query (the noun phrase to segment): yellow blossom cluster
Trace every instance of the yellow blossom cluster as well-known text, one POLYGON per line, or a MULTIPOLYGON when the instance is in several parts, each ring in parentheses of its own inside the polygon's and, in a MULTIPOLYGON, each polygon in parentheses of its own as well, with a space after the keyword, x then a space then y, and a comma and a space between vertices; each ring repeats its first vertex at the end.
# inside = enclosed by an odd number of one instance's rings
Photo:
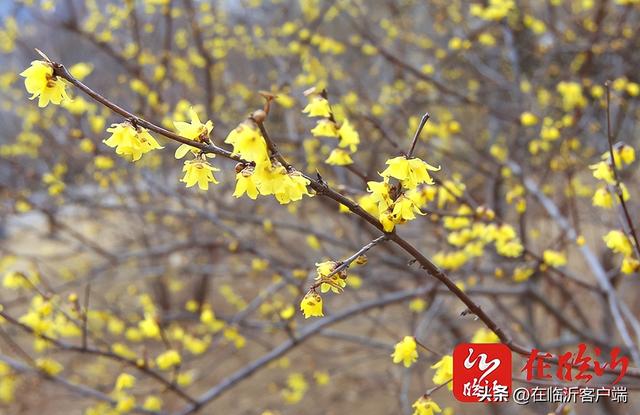
POLYGON ((612 251, 623 255, 623 261, 621 267, 621 271, 625 274, 631 274, 640 271, 640 262, 635 256, 634 252, 637 248, 627 235, 623 232, 619 230, 611 230, 603 238, 606 245, 612 251))
POLYGON ((127 157, 132 161, 137 161, 145 154, 155 149, 163 149, 158 143, 149 133, 145 128, 139 126, 135 126, 130 122, 122 122, 124 123, 114 124, 106 131, 112 133, 110 137, 104 140, 105 144, 110 147, 115 148, 116 154, 127 157))
MULTIPOLYGON (((191 153, 193 157, 191 160, 185 160, 183 167, 184 176, 181 180, 187 188, 191 187, 198 183, 199 190, 208 190, 210 183, 219 184, 213 173, 219 170, 208 162, 207 157, 213 157, 213 154, 200 151, 199 148, 183 143, 176 150, 174 155, 176 159, 183 159, 187 154, 191 153)), ((209 120, 205 123, 201 122, 195 109, 191 107, 189 110, 190 122, 178 121, 173 122, 175 128, 177 129, 180 136, 196 143, 205 144, 209 143, 209 135, 213 129, 213 123, 209 120)))
POLYGON ((416 192, 419 185, 424 184, 430 185, 434 183, 428 171, 438 171, 441 167, 435 167, 418 158, 408 158, 404 155, 390 159, 385 163, 389 166, 379 175, 384 179, 380 182, 368 181, 368 189, 371 194, 369 211, 377 216, 385 232, 391 232, 397 224, 401 224, 416 218, 415 214, 423 215, 420 209, 421 192, 416 192))
POLYGON ((233 153, 251 163, 245 164, 240 164, 236 171, 236 187, 233 195, 238 198, 245 194, 252 199, 256 199, 258 195, 272 195, 282 204, 287 204, 293 201, 301 200, 305 196, 312 196, 307 187, 310 181, 299 172, 291 167, 287 168, 278 161, 271 159, 265 139, 253 120, 247 120, 230 132, 225 141, 233 146, 233 153))
MULTIPOLYGON (((460 227, 448 234, 447 242, 453 246, 459 248, 457 251, 444 252, 442 251, 435 254, 433 259, 436 264, 444 269, 455 270, 460 268, 473 258, 480 257, 483 253, 486 245, 493 243, 498 254, 511 258, 519 257, 522 253, 524 248, 520 242, 515 231, 511 225, 507 224, 498 225, 494 223, 474 222, 468 219, 464 222, 464 227, 460 227)), ((463 209, 462 212, 467 212, 469 209, 463 209)))
POLYGON ((310 117, 322 117, 317 122, 315 127, 311 131, 312 135, 316 137, 329 137, 339 139, 338 146, 332 150, 325 162, 330 165, 343 166, 353 164, 351 154, 355 153, 360 142, 359 134, 346 117, 343 122, 338 126, 328 101, 322 94, 312 93, 308 104, 302 111, 310 117))

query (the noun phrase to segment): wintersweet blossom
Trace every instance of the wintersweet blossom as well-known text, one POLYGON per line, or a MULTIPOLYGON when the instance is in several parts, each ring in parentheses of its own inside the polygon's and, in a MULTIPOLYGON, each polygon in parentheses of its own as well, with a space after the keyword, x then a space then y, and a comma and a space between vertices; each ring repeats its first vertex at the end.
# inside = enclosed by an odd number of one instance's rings
POLYGON ((398 342, 394 347, 394 351, 391 356, 393 357, 393 363, 398 363, 402 362, 407 368, 418 359, 417 344, 413 336, 405 336, 402 341, 398 342))
POLYGON ((348 147, 351 152, 355 152, 360 142, 359 134, 351 124, 348 119, 345 119, 339 129, 338 132, 340 139, 339 143, 339 147, 344 148, 348 147))
POLYGON ((106 130, 112 134, 108 139, 102 141, 109 147, 115 148, 116 154, 125 156, 133 161, 137 161, 145 154, 155 149, 163 149, 158 143, 149 133, 145 128, 139 126, 135 127, 129 122, 114 124, 106 130))
POLYGON ((633 248, 629 239, 622 231, 616 230, 612 230, 607 233, 603 238, 607 246, 611 250, 616 253, 620 253, 626 256, 630 256, 632 252, 633 248))
POLYGON ((430 184, 434 183, 433 179, 429 176, 429 171, 439 171, 441 167, 436 167, 429 164, 418 158, 407 159, 404 155, 387 160, 386 163, 388 166, 380 175, 385 178, 390 178, 392 177, 399 180, 404 188, 409 189, 414 189, 418 185, 423 183, 430 184))
POLYGON ((496 343, 500 342, 499 337, 491 330, 484 328, 479 328, 474 334, 471 340, 471 343, 496 343))
POLYGON ((412 407, 414 411, 413 415, 431 415, 442 412, 441 409, 437 403, 428 397, 423 396, 413 403, 412 407))
POLYGON ((218 184, 219 183, 212 173, 220 170, 214 167, 206 161, 201 159, 196 159, 194 160, 189 160, 184 163, 183 171, 185 174, 181 181, 185 183, 187 187, 192 187, 197 183, 199 188, 202 190, 208 190, 210 183, 218 184))
POLYGON ((338 129, 333 121, 326 119, 322 119, 317 122, 316 126, 311 131, 312 135, 316 136, 335 137, 339 137, 338 129))
POLYGON ((252 161, 258 164, 269 164, 268 150, 265 139, 262 136, 259 129, 254 125, 247 122, 241 124, 229 133, 224 142, 233 146, 233 153, 239 155, 244 159, 248 161, 252 161))
POLYGON ((452 383, 450 382, 453 377, 453 359, 451 355, 445 355, 437 362, 430 367, 437 370, 436 371, 432 379, 434 383, 440 385, 448 382, 448 387, 451 391, 452 387, 452 383))
MULTIPOLYGON (((209 135, 213 129, 213 124, 210 120, 203 124, 200 120, 195 110, 192 107, 189 111, 191 122, 189 123, 181 121, 174 121, 174 125, 180 135, 185 138, 199 142, 204 142, 208 141, 209 135)), ((199 150, 195 147, 185 144, 181 144, 177 149, 175 153, 175 159, 181 159, 190 151, 197 155, 199 150)))
POLYGON ((307 114, 310 117, 329 117, 331 114, 331 110, 328 101, 324 98, 320 96, 313 96, 307 106, 303 110, 302 112, 307 114))
POLYGON ((566 265, 567 261, 566 255, 561 252, 550 250, 545 250, 543 253, 543 259, 545 264, 555 267, 558 267, 566 265))
POLYGON ((328 157, 325 161, 327 164, 341 166, 353 164, 353 161, 349 153, 341 149, 337 148, 332 150, 332 151, 328 157))
POLYGON ((34 99, 39 96, 38 107, 45 107, 51 102, 58 105, 69 98, 66 92, 66 82, 61 78, 54 76, 53 66, 47 62, 37 60, 32 62, 30 67, 19 74, 25 78, 25 89, 32 95, 29 99, 34 99))
POLYGON ((170 349, 157 356, 156 361, 157 366, 161 370, 167 370, 179 365, 181 362, 181 358, 179 352, 173 349, 170 349))
POLYGON ((324 316, 322 308, 322 298, 319 294, 312 290, 304 296, 300 304, 300 308, 304 315, 305 319, 311 317, 319 317, 324 316))
POLYGON ((317 271, 316 281, 321 281, 320 289, 322 293, 328 292, 330 290, 335 293, 340 293, 346 285, 347 271, 344 269, 332 275, 331 275, 340 264, 334 261, 327 261, 320 263, 316 263, 317 271))
POLYGON ((233 194, 234 197, 238 198, 245 194, 250 198, 255 200, 259 193, 255 179, 253 166, 244 167, 240 172, 236 173, 236 185, 235 190, 233 194))

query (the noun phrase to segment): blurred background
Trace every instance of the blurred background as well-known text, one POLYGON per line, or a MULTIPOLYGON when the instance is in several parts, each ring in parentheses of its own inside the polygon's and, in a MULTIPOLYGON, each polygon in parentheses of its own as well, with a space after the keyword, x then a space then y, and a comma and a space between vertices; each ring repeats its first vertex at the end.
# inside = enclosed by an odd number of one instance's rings
MULTIPOLYGON (((431 367, 459 343, 481 338, 495 340, 461 302, 390 241, 369 250, 366 265, 350 266, 344 292, 323 294, 325 318, 304 319, 298 304, 317 275, 316 263, 346 259, 381 233, 360 218, 319 195, 283 206, 272 197, 233 198, 237 163, 219 156, 212 160, 219 183, 205 191, 184 187, 181 161, 173 157, 177 144, 153 133, 163 149, 149 153, 133 164, 102 143, 111 124, 126 121, 69 84, 71 100, 41 108, 30 99, 19 74, 43 53, 95 91, 142 118, 175 132, 174 121, 189 121, 192 107, 203 122, 213 120, 212 143, 231 150, 224 140, 251 112, 263 108, 265 92, 274 95, 265 124, 273 141, 295 169, 323 179, 342 194, 373 211, 366 182, 379 180, 386 160, 407 153, 423 113, 431 113, 413 154, 442 170, 432 173, 437 183, 421 188, 422 216, 397 227, 397 232, 445 271, 515 342, 554 353, 576 350, 581 342, 601 349, 603 362, 616 345, 638 367, 638 260, 634 226, 637 215, 637 166, 632 155, 637 143, 640 2, 632 0, 490 0, 486 1, 348 0, 265 0, 211 1, 189 0, 12 0, 0 2, 0 166, 0 410, 2 414, 224 413, 237 414, 412 414, 412 403, 435 386, 431 367), (338 141, 311 132, 317 121, 304 114, 310 87, 328 99, 336 125, 352 124, 360 144, 347 150, 354 162, 343 166, 326 162, 338 141), (394 345, 408 335, 420 340, 419 360, 408 369, 391 361, 394 345), (618 157, 615 182, 593 174, 599 162, 611 170, 608 131, 618 157), (484 234, 507 234, 516 251, 506 252, 484 234), (607 131, 606 81, 610 81, 610 127, 607 131), (623 191, 626 210, 618 202, 623 191)), ((625 378, 632 403, 498 405, 457 403, 446 386, 431 395, 447 414, 581 413, 588 414, 632 414, 638 379, 625 378)), ((523 379, 524 358, 514 354, 514 379, 523 379)))

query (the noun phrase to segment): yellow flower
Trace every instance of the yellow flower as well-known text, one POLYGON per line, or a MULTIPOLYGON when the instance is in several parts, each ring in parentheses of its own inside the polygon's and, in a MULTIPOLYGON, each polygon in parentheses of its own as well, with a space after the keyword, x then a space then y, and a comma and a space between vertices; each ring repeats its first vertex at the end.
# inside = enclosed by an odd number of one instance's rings
POLYGON ((397 222, 396 218, 395 217, 392 212, 388 211, 387 211, 380 213, 379 220, 382 225, 385 232, 390 232, 394 229, 397 222))
POLYGON ((415 409, 413 415, 432 415, 436 413, 440 413, 441 409, 438 404, 429 398, 422 396, 411 406, 415 409))
POLYGON ((75 64, 69 68, 69 72, 73 77, 77 79, 82 80, 87 76, 93 71, 93 65, 82 62, 78 62, 80 63, 75 64))
POLYGON ((320 286, 322 294, 330 290, 339 294, 346 285, 347 271, 344 269, 328 278, 327 277, 340 265, 334 261, 327 261, 320 263, 316 263, 317 271, 317 275, 315 279, 318 281, 325 281, 320 286))
POLYGON ((31 204, 24 200, 17 200, 14 206, 17 212, 20 213, 24 213, 30 211, 32 208, 31 204))
POLYGON ((398 363, 403 362, 404 366, 408 368, 413 363, 418 360, 417 345, 414 336, 405 336, 403 340, 399 342, 395 345, 394 351, 391 356, 393 357, 393 363, 398 363))
POLYGON ((613 206, 613 199, 609 191, 606 188, 602 187, 595 191, 592 200, 593 207, 594 206, 600 207, 608 209, 613 206))
POLYGON ((183 171, 185 174, 181 181, 185 183, 187 188, 194 186, 197 182, 199 188, 202 190, 208 190, 210 181, 215 184, 220 183, 214 178, 213 172, 220 170, 211 165, 206 161, 198 159, 194 160, 189 160, 184 163, 183 171))
POLYGON ((419 313, 425 310, 427 306, 427 302, 424 300, 420 298, 416 298, 409 303, 409 309, 415 313, 419 313))
POLYGON ((138 325, 142 333, 145 337, 152 338, 158 338, 160 334, 160 329, 153 315, 149 313, 145 313, 145 317, 144 320, 140 321, 138 325))
POLYGON ((153 396, 148 396, 145 400, 143 405, 143 409, 150 411, 160 411, 162 408, 162 401, 159 397, 155 396, 151 395, 153 396))
POLYGON ((111 168, 114 166, 114 162, 112 158, 103 155, 99 155, 94 159, 94 163, 97 168, 102 170, 106 170, 111 168))
POLYGON ((136 379, 135 378, 135 377, 127 373, 123 373, 118 376, 118 377, 115 384, 115 390, 119 391, 132 388, 135 384, 136 379))
POLYGON ((253 175, 253 167, 245 167, 243 170, 236 174, 236 185, 235 190, 233 196, 237 198, 241 197, 242 195, 246 193, 248 197, 255 200, 258 195, 258 191, 253 175))
POLYGON ((192 354, 197 355, 204 353, 210 345, 210 338, 206 337, 202 339, 189 335, 185 335, 183 339, 183 343, 185 348, 192 354))
POLYGON ((116 413, 121 414, 129 412, 135 407, 135 397, 126 394, 122 394, 118 397, 117 401, 116 408, 115 406, 116 413))
POLYGON ((271 195, 280 190, 281 183, 285 180, 284 177, 287 173, 285 168, 280 163, 275 162, 272 164, 259 164, 254 168, 254 172, 253 174, 256 185, 261 195, 271 195))
POLYGON ((628 256, 623 259, 623 260, 621 268, 621 272, 625 274, 631 274, 637 272, 640 268, 640 261, 639 261, 634 258, 628 256))
POLYGON ((137 356, 135 352, 130 349, 125 345, 121 343, 115 343, 111 346, 111 350, 117 355, 123 357, 127 359, 132 360, 136 359, 137 356))
MULTIPOLYGON (((10 374, 7 372, 2 374, 0 377, 0 402, 6 403, 10 403, 14 401, 15 397, 15 390, 17 385, 16 376, 6 376, 10 374)), ((2 362, 0 365, 7 365, 2 362)))
POLYGON ((566 255, 564 253, 551 250, 545 250, 543 253, 543 259, 546 264, 554 267, 558 267, 566 265, 567 261, 566 255))
MULTIPOLYGON (((560 130, 554 126, 543 126, 540 133, 540 138, 546 142, 550 141, 554 141, 561 137, 560 136, 560 130)), ((543 143, 541 146, 546 148, 543 143)))
MULTIPOLYGON (((180 136, 199 142, 206 142, 213 128, 213 124, 210 120, 203 124, 200 120, 197 114, 193 108, 190 108, 189 112, 191 119, 190 123, 179 121, 174 121, 174 125, 180 136)), ((175 159, 181 159, 190 151, 197 155, 199 150, 195 147, 190 146, 186 144, 182 144, 177 149, 175 153, 175 159)))
POLYGON ((479 328, 475 333, 470 343, 496 343, 500 342, 498 337, 493 331, 483 328, 479 328))
POLYGON ((269 163, 267 147, 265 140, 258 129, 252 125, 247 123, 243 123, 231 131, 225 140, 225 143, 230 144, 234 147, 233 153, 240 155, 243 159, 256 162, 258 164, 269 163))
POLYGON ((383 211, 387 209, 391 206, 393 202, 390 196, 390 186, 388 182, 378 182, 370 181, 366 184, 368 185, 368 190, 371 194, 372 201, 376 204, 379 211, 383 211))
POLYGON ((309 185, 310 181, 303 176, 300 172, 292 171, 285 176, 286 178, 283 185, 279 191, 275 193, 276 199, 282 204, 286 204, 292 201, 296 201, 301 200, 304 195, 311 196, 307 187, 309 185))
POLYGON ((314 235, 307 235, 306 240, 307 245, 312 249, 316 250, 320 250, 321 248, 321 244, 317 237, 314 235))
POLYGON ((613 175, 613 171, 609 163, 604 161, 602 161, 595 164, 589 166, 590 169, 594 171, 592 173, 594 178, 602 180, 610 184, 615 184, 614 176, 613 175))
POLYGON ((160 370, 167 370, 173 368, 181 363, 181 358, 179 354, 176 350, 171 349, 159 355, 156 359, 156 363, 160 370))
POLYGON ((632 163, 635 159, 635 152, 634 148, 628 145, 623 145, 618 149, 618 153, 623 162, 628 165, 632 163))
POLYGON ((356 151, 357 147, 360 142, 359 134, 350 123, 347 119, 345 119, 338 131, 340 138, 339 147, 344 148, 349 147, 351 153, 356 151))
POLYGON ((174 126, 178 131, 181 136, 192 140, 196 140, 208 137, 213 128, 213 124, 210 120, 203 124, 200 120, 196 112, 193 108, 190 108, 189 113, 191 119, 190 123, 179 121, 174 121, 174 126))
POLYGON ((281 391, 284 400, 288 403, 293 404, 299 402, 304 396, 308 388, 308 384, 304 377, 301 373, 293 373, 288 376, 287 382, 287 387, 281 391))
POLYGON ((606 234, 603 238, 608 248, 610 248, 613 252, 622 254, 628 257, 631 256, 632 250, 632 246, 629 240, 625 234, 621 231, 617 230, 612 230, 606 234))
POLYGON ((47 62, 37 60, 32 62, 30 67, 19 74, 25 78, 25 88, 32 95, 29 99, 34 99, 39 96, 38 107, 46 107, 49 102, 60 105, 65 100, 69 100, 66 90, 66 84, 64 80, 53 75, 53 67, 47 62))
POLYGON ((401 156, 387 160, 386 163, 388 166, 380 175, 385 178, 393 177, 399 180, 404 188, 409 189, 413 189, 422 183, 431 184, 435 183, 429 174, 428 171, 436 171, 440 170, 440 167, 435 167, 425 162, 418 158, 413 158, 408 160, 405 156, 401 156))
POLYGON ((183 386, 184 387, 190 385, 193 381, 194 373, 193 371, 189 371, 187 372, 183 372, 178 374, 176 378, 176 382, 179 386, 183 386))
POLYGON ((409 198, 402 194, 393 204, 393 214, 397 221, 396 223, 403 223, 406 221, 415 219, 415 213, 422 215, 424 215, 420 210, 416 204, 409 198))
POLYGON ((320 276, 326 276, 330 274, 336 268, 338 264, 334 261, 326 261, 324 262, 315 264, 317 273, 320 276))
POLYGON ((51 376, 55 376, 63 370, 63 366, 58 362, 50 358, 37 358, 35 361, 37 367, 48 375, 51 376))
POLYGON ((314 96, 309 103, 303 110, 302 112, 308 114, 309 117, 330 117, 331 111, 328 101, 326 99, 319 96, 314 96))
POLYGON ((310 290, 312 291, 307 292, 301 302, 300 307, 301 310, 304 314, 305 319, 311 317, 319 317, 324 316, 322 308, 322 298, 317 292, 310 290))
POLYGON ((580 108, 586 106, 587 102, 585 98, 582 93, 582 88, 580 84, 576 82, 566 82, 562 81, 557 86, 557 91, 561 94, 562 98, 562 103, 564 111, 570 111, 577 107, 580 108))
POLYGON ((295 309, 293 305, 288 305, 287 307, 280 311, 279 316, 284 320, 288 320, 292 318, 295 314, 295 309))
POLYGON ((252 176, 258 190, 261 195, 274 195, 281 204, 285 204, 302 199, 304 195, 311 196, 307 188, 310 182, 300 172, 293 170, 288 172, 283 166, 276 162, 273 164, 261 164, 257 165, 252 176))
POLYGON ((523 126, 532 126, 536 124, 537 124, 538 120, 537 116, 530 112, 525 112, 520 115, 520 121, 523 126))
POLYGON ((528 280, 533 273, 534 273, 534 269, 525 267, 516 267, 513 272, 512 278, 514 282, 522 282, 528 280))
POLYGON ((311 131, 312 135, 317 136, 338 137, 338 129, 333 121, 325 119, 322 119, 317 122, 316 126, 311 131))
POLYGON ((437 362, 430 367, 437 370, 432 379, 435 384, 441 385, 449 381, 448 387, 451 391, 452 387, 452 383, 450 381, 453 377, 453 359, 451 355, 445 355, 437 362))
POLYGON ((314 379, 315 379, 317 384, 321 386, 328 384, 330 380, 330 376, 328 372, 324 371, 317 371, 313 373, 314 379))
POLYGON ((485 20, 490 20, 497 21, 501 20, 511 12, 515 7, 514 0, 490 0, 485 8, 481 3, 471 4, 470 10, 471 14, 485 20))
POLYGON ((157 142, 149 133, 147 130, 141 127, 136 128, 128 122, 113 125, 106 131, 112 134, 109 138, 102 141, 108 146, 116 149, 116 154, 130 157, 132 161, 136 161, 140 159, 142 155, 155 149, 159 149, 163 148, 157 142))
POLYGON ((11 289, 15 289, 22 288, 29 289, 33 288, 32 284, 30 283, 28 278, 21 272, 9 271, 4 276, 2 285, 6 288, 11 289))
POLYGON ((353 163, 351 156, 345 151, 341 149, 337 148, 333 149, 329 156, 325 161, 327 164, 341 166, 348 165, 353 163))

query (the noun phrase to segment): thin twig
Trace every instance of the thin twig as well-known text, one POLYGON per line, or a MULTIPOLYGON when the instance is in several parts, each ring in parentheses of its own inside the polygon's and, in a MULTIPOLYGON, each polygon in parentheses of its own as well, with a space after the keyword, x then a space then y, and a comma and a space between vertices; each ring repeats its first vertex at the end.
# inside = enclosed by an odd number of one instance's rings
POLYGON ((411 158, 415 149, 416 144, 419 137, 419 136, 430 117, 430 113, 426 112, 421 119, 420 123, 417 128, 413 138, 409 152, 407 154, 407 159, 411 158))
POLYGON ((381 242, 387 239, 387 235, 382 235, 365 245, 359 250, 348 258, 340 262, 338 266, 331 272, 328 275, 324 276, 317 282, 310 287, 310 290, 313 290, 321 286, 322 284, 327 282, 330 278, 348 268, 354 260, 364 254, 380 242, 381 242))

